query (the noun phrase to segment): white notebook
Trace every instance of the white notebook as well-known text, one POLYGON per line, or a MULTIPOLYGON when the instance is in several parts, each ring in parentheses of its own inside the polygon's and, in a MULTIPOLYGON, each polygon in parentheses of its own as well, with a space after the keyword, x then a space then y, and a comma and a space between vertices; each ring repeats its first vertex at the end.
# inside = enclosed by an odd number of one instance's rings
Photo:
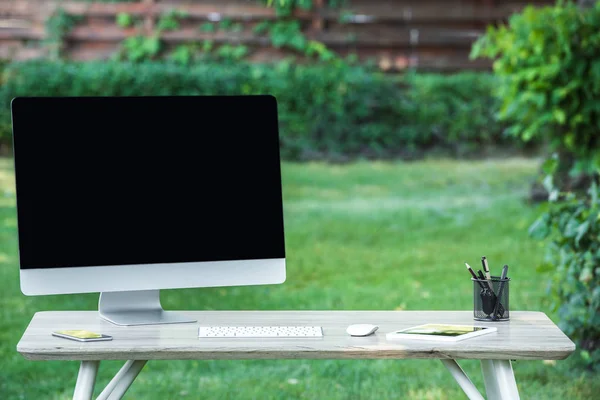
POLYGON ((496 327, 488 327, 468 325, 434 324, 425 324, 388 333, 385 337, 389 340, 402 339, 412 339, 438 341, 447 341, 454 342, 498 331, 496 327))

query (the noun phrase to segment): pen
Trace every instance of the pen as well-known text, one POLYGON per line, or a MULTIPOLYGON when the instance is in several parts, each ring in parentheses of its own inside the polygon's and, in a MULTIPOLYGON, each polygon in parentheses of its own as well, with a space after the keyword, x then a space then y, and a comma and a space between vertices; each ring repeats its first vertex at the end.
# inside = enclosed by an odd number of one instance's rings
MULTIPOLYGON (((499 317, 497 317, 498 309, 500 305, 500 302, 504 287, 505 281, 507 275, 508 265, 504 265, 501 275, 501 282, 499 287, 498 294, 496 302, 492 316, 492 320, 496 321, 495 320, 499 317)), ((503 310, 502 315, 504 312, 503 310)))
POLYGON ((494 307, 496 303, 496 297, 489 283, 485 278, 481 270, 478 270, 478 275, 482 282, 481 281, 482 288, 480 294, 482 310, 488 317, 493 313, 494 307))
POLYGON ((486 288, 491 291, 492 294, 495 294, 489 282, 485 277, 481 270, 478 270, 477 274, 480 280, 484 281, 483 286, 484 290, 486 288))
POLYGON ((485 281, 486 279, 484 275, 481 270, 478 270, 477 272, 477 276, 478 276, 480 280, 484 280, 485 281))
POLYGON ((481 282, 478 281, 478 277, 477 276, 472 269, 469 264, 465 262, 465 264, 468 270, 472 276, 477 282, 482 289, 484 288, 484 287, 481 282))
POLYGON ((485 256, 481 258, 483 268, 487 280, 491 280, 491 276, 488 263, 487 260, 487 258, 485 256))

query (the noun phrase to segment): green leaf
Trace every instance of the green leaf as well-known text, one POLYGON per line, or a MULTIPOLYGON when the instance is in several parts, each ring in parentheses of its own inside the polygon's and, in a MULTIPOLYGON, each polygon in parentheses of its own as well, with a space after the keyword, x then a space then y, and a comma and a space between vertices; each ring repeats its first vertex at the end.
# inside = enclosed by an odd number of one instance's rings
POLYGON ((271 25, 270 21, 263 21, 261 22, 260 22, 253 27, 253 32, 256 34, 262 34, 268 32, 269 28, 270 30, 271 25))
POLYGON ((211 52, 214 46, 214 42, 210 40, 205 40, 202 44, 202 51, 206 53, 211 52))
POLYGON ((309 10, 311 9, 313 5, 313 1, 311 0, 296 0, 298 7, 304 10, 309 10))
POLYGON ((169 58, 176 63, 183 65, 188 65, 191 60, 193 55, 191 47, 188 45, 179 45, 169 56, 169 58))
POLYGON ((592 159, 592 163, 591 164, 593 169, 596 174, 600 174, 600 152, 596 152, 592 159))
POLYGON ((117 14, 116 19, 116 23, 119 27, 123 28, 127 28, 133 25, 133 18, 130 14, 121 12, 122 13, 117 14))
POLYGON ((543 179, 542 184, 544 188, 545 188, 547 192, 550 192, 554 190, 555 188, 552 175, 548 175, 543 179))
POLYGON ((163 17, 161 18, 160 18, 157 24, 157 30, 162 31, 171 31, 176 30, 180 28, 180 24, 176 19, 169 17, 163 17))
POLYGON ((590 221, 584 221, 577 229, 577 235, 575 238, 575 246, 579 246, 580 241, 583 237, 588 231, 590 227, 590 221))
POLYGON ((576 137, 574 133, 575 132, 569 132, 563 136, 563 143, 566 148, 571 150, 575 150, 576 137))
POLYGON ((157 54, 160 50, 160 40, 157 35, 149 38, 147 38, 144 43, 144 47, 148 54, 153 55, 157 54))
POLYGON ((583 360, 586 361, 590 361, 591 358, 590 355, 589 351, 585 350, 582 350, 580 354, 583 360))
POLYGON ((212 33, 216 31, 216 27, 214 23, 208 22, 204 22, 206 23, 201 24, 199 28, 200 31, 203 32, 208 33, 212 33))
POLYGON ((580 225, 579 221, 576 216, 575 214, 568 219, 563 231, 563 235, 567 238, 575 238, 578 234, 580 225))
POLYGON ((564 125, 566 121, 566 112, 560 109, 554 109, 553 112, 554 117, 557 122, 561 125, 564 125))
POLYGON ((550 233, 550 224, 549 226, 550 219, 549 214, 544 214, 538 218, 529 228, 528 232, 531 237, 538 240, 542 240, 548 237, 550 233))
POLYGON ((233 23, 231 19, 227 18, 225 18, 221 20, 219 24, 219 29, 224 30, 229 30, 233 23))
POLYGON ((593 180, 592 184, 588 190, 588 193, 591 199, 590 203, 591 207, 591 210, 597 210, 597 209, 600 205, 599 198, 600 192, 597 183, 593 180))
POLYGON ((243 45, 239 45, 234 48, 232 52, 232 57, 237 60, 239 60, 245 57, 248 53, 248 47, 243 45))
POLYGON ((550 175, 554 175, 555 172, 559 164, 558 156, 556 153, 546 159, 542 165, 542 170, 545 174, 550 175))
POLYGON ((593 278, 593 274, 590 267, 585 267, 581 272, 579 276, 579 281, 585 283, 586 283, 590 282, 593 278))

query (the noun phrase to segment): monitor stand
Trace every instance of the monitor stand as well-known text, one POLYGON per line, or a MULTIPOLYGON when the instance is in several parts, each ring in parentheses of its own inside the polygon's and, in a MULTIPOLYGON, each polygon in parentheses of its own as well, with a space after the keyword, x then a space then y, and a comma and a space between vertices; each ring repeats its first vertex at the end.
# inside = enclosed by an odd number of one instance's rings
POLYGON ((143 291, 101 292, 99 302, 99 313, 102 318, 117 325, 127 326, 136 325, 165 324, 197 322, 183 314, 170 311, 164 311, 160 302, 159 290, 145 290, 143 291))

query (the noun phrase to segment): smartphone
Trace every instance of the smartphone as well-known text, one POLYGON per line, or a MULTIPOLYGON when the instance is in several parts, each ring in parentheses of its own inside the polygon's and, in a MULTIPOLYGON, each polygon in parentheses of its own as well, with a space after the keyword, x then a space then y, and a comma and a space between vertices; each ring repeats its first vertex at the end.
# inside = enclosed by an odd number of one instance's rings
POLYGON ((112 336, 96 333, 84 330, 63 330, 61 331, 52 332, 52 335, 58 337, 82 342, 101 341, 108 341, 113 339, 112 336))

